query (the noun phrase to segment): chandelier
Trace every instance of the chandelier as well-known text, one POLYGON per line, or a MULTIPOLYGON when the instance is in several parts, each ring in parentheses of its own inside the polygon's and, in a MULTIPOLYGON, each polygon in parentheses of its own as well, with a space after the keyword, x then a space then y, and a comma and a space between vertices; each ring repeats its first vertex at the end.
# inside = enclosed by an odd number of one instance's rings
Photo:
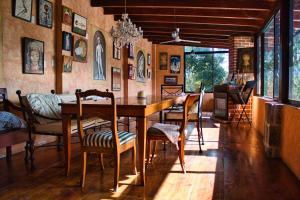
POLYGON ((140 26, 138 29, 135 24, 134 25, 128 16, 128 15, 126 12, 126 0, 125 1, 125 13, 122 14, 122 16, 121 20, 118 20, 116 28, 112 27, 111 31, 111 35, 113 38, 114 45, 118 48, 120 48, 126 46, 127 46, 128 48, 129 44, 133 44, 135 43, 143 37, 143 32, 140 26))

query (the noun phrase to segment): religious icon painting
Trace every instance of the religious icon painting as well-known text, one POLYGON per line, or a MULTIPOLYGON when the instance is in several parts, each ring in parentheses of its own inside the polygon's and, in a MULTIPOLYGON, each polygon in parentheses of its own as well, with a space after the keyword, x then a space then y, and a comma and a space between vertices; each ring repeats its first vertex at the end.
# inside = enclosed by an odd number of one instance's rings
POLYGON ((22 39, 23 44, 23 52, 22 50, 23 56, 23 73, 26 74, 44 74, 44 42, 26 37, 22 39))
POLYGON ((71 26, 72 24, 72 10, 69 8, 65 6, 62 6, 62 22, 67 25, 71 26))
POLYGON ((72 72, 72 64, 73 58, 70 56, 63 56, 63 72, 70 73, 72 72))
POLYGON ((52 2, 50 2, 46 0, 39 0, 38 3, 38 15, 37 13, 38 19, 38 24, 45 27, 50 28, 52 28, 53 20, 53 6, 52 2))
POLYGON ((86 63, 87 61, 87 53, 88 47, 87 40, 84 38, 76 36, 74 36, 73 43, 73 59, 75 62, 79 62, 86 63))
POLYGON ((71 51, 72 47, 72 34, 67 32, 63 31, 63 44, 62 46, 63 50, 67 51, 71 51))
POLYGON ((96 30, 94 34, 93 43, 93 79, 96 80, 106 80, 106 43, 105 38, 101 31, 97 30, 96 30))
POLYGON ((137 69, 136 80, 140 82, 145 82, 146 72, 146 66, 144 53, 141 51, 139 51, 137 55, 137 69))
POLYGON ((180 73, 180 56, 178 55, 173 55, 171 56, 170 57, 170 72, 176 74, 180 73))

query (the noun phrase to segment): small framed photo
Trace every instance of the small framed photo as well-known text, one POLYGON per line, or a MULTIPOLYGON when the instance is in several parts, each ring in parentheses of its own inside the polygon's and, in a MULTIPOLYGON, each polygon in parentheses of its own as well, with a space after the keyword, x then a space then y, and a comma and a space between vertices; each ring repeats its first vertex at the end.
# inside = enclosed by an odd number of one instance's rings
POLYGON ((63 31, 63 44, 62 49, 66 51, 71 51, 72 47, 72 34, 68 32, 63 31))
POLYGON ((33 1, 31 0, 13 0, 13 5, 12 14, 13 16, 26 21, 31 22, 32 12, 32 7, 33 1))
POLYGON ((37 40, 26 37, 22 39, 22 43, 23 50, 22 48, 23 66, 23 73, 26 74, 44 74, 44 42, 42 41, 37 40))
POLYGON ((38 3, 38 15, 37 13, 38 19, 38 25, 40 25, 48 28, 52 28, 53 20, 53 6, 52 2, 50 2, 46 0, 39 0, 38 3))
POLYGON ((166 52, 160 52, 159 56, 159 60, 160 70, 167 70, 168 62, 168 53, 166 52))
POLYGON ((121 89, 121 70, 120 68, 112 67, 112 91, 120 91, 121 89))
POLYGON ((177 85, 178 81, 178 77, 176 76, 164 76, 164 84, 177 85))
POLYGON ((129 64, 128 67, 128 79, 133 80, 137 79, 136 78, 136 67, 132 66, 134 65, 129 64))
POLYGON ((62 23, 63 23, 70 26, 72 25, 72 10, 69 8, 65 6, 62 6, 62 23))
POLYGON ((63 72, 70 73, 72 72, 72 64, 73 58, 70 56, 63 56, 63 72))
POLYGON ((116 47, 114 43, 113 46, 113 58, 119 60, 121 59, 121 48, 116 47))
POLYGON ((73 60, 77 62, 87 63, 87 57, 88 43, 86 39, 81 37, 75 36, 74 35, 73 44, 73 60))
POLYGON ((76 13, 73 13, 73 25, 72 30, 73 32, 83 36, 85 37, 86 36, 87 28, 87 18, 84 17, 76 13))
POLYGON ((147 79, 150 80, 152 76, 152 70, 151 69, 147 69, 147 79))
POLYGON ((147 64, 150 65, 151 65, 151 54, 148 53, 147 56, 147 64))
POLYGON ((174 55, 170 56, 170 72, 174 74, 179 74, 180 72, 180 56, 178 55, 174 55))
POLYGON ((128 46, 128 58, 132 58, 133 60, 134 56, 134 48, 133 44, 130 43, 128 46))

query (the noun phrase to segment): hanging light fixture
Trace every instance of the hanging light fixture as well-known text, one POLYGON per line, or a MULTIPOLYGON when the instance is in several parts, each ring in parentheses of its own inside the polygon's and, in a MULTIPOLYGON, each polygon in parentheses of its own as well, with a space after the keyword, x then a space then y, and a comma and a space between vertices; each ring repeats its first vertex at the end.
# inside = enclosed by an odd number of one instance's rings
POLYGON ((122 16, 121 20, 118 20, 117 25, 115 28, 113 26, 111 30, 111 35, 113 38, 114 45, 119 48, 126 46, 128 47, 129 44, 133 44, 135 43, 143 37, 143 32, 140 26, 138 29, 135 24, 132 23, 126 12, 126 0, 125 1, 125 13, 122 14, 122 16))

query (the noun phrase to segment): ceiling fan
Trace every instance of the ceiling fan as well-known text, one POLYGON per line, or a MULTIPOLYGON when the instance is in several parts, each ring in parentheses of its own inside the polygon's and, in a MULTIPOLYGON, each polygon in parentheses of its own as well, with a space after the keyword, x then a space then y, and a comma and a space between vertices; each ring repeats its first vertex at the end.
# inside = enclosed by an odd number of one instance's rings
POLYGON ((201 42, 200 41, 190 40, 181 39, 179 36, 180 29, 178 28, 176 28, 176 30, 172 32, 172 36, 173 40, 162 42, 160 44, 176 43, 184 42, 188 43, 201 44, 201 42))

